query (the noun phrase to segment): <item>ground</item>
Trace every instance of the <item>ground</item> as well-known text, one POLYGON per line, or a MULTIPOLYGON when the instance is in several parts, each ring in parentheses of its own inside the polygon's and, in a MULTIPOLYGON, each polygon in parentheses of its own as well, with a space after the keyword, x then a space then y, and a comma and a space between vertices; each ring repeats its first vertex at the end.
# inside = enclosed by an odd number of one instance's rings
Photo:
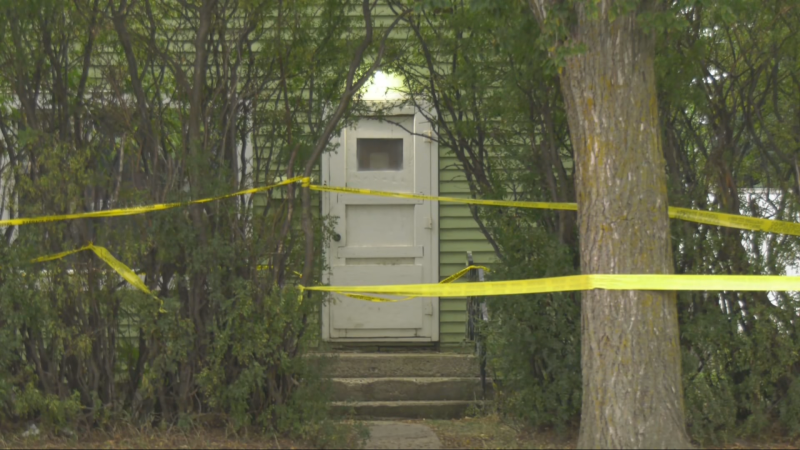
MULTIPOLYGON (((114 431, 96 432, 80 436, 57 436, 43 433, 38 436, 23 438, 19 432, 0 434, 0 448, 217 448, 260 448, 283 449, 311 447, 309 442, 278 438, 256 433, 243 433, 237 434, 221 429, 181 431, 176 429, 166 430, 140 430, 125 428, 114 431)), ((575 448, 575 432, 563 435, 553 432, 535 432, 506 423, 496 416, 455 420, 407 420, 402 423, 413 426, 403 427, 415 435, 405 440, 400 437, 389 435, 383 445, 392 444, 391 439, 399 439, 396 443, 409 442, 421 442, 426 449, 429 442, 420 438, 420 431, 429 426, 438 437, 442 448, 484 448, 507 449, 515 448, 530 449, 575 448)), ((800 439, 765 439, 764 440, 732 442, 720 447, 709 446, 704 448, 740 449, 747 448, 768 448, 787 449, 800 447, 800 439)), ((343 446, 350 447, 358 442, 357 427, 353 426, 351 435, 339 443, 343 446)), ((387 428, 385 422, 376 422, 385 432, 387 428)))
POLYGON ((521 449, 574 448, 576 440, 572 435, 563 436, 551 431, 541 432, 533 432, 522 427, 516 427, 512 424, 506 423, 496 415, 486 417, 472 418, 466 418, 458 420, 431 420, 407 421, 414 423, 422 423, 431 427, 440 439, 443 448, 466 448, 521 449))

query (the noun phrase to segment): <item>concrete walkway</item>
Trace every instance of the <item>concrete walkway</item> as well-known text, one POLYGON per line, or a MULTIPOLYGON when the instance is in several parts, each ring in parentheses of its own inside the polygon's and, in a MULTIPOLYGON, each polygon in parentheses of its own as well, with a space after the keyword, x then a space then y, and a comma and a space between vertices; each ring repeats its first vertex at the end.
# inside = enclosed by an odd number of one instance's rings
POLYGON ((424 425, 387 421, 378 421, 374 422, 365 422, 369 429, 370 435, 365 448, 372 449, 441 449, 441 444, 438 438, 431 428, 424 425))

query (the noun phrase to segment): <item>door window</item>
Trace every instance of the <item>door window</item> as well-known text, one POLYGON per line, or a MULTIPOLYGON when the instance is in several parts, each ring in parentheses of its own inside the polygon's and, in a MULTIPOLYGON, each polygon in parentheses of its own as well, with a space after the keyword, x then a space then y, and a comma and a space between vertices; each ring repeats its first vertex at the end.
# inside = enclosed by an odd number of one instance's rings
POLYGON ((399 171, 403 170, 403 139, 386 139, 364 138, 357 138, 357 153, 358 171, 399 171))

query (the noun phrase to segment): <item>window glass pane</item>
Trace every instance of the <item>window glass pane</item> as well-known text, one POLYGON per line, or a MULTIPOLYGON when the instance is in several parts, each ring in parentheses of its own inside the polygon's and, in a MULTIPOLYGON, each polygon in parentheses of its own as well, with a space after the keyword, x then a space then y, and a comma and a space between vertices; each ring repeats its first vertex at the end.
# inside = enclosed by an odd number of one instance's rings
POLYGON ((357 141, 357 153, 358 171, 399 171, 403 169, 403 139, 381 139, 367 138, 363 139, 359 138, 357 141))

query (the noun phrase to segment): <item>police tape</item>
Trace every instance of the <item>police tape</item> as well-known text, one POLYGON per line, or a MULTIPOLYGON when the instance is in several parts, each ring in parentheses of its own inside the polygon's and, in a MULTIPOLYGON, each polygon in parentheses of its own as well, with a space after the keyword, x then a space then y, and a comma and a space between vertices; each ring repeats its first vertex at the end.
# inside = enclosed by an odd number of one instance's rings
MULTIPOLYGON (((317 185, 311 185, 309 177, 295 177, 273 185, 239 191, 234 193, 192 201, 158 204, 145 206, 80 213, 0 220, 0 226, 12 226, 78 219, 111 217, 133 215, 216 201, 243 195, 259 193, 297 182, 302 182, 302 186, 316 191, 422 200, 474 205, 512 207, 517 208, 577 211, 577 205, 573 203, 490 200, 451 197, 380 191, 366 189, 317 185)), ((702 224, 748 230, 800 236, 800 223, 751 217, 726 213, 703 211, 677 207, 669 207, 669 217, 702 224)))
MULTIPOLYGON (((269 270, 273 270, 273 266, 269 265, 257 265, 256 268, 257 271, 269 270)), ((299 277, 302 277, 302 273, 292 270, 291 272, 295 275, 299 277)))
MULTIPOLYGON (((436 284, 383 285, 379 286, 321 286, 309 287, 299 286, 300 292, 313 291, 337 293, 361 300, 376 302, 390 302, 407 301, 419 297, 462 297, 512 295, 578 291, 598 289, 613 290, 692 291, 800 291, 800 276, 740 275, 691 275, 649 274, 603 274, 581 275, 536 279, 471 283, 452 283, 474 268, 488 269, 481 266, 470 266, 436 284), (388 299, 365 294, 408 296, 401 299, 388 299)), ((32 259, 32 264, 60 259, 85 250, 91 250, 134 287, 160 301, 160 312, 164 312, 163 301, 153 294, 134 271, 114 257, 106 248, 90 244, 81 248, 32 259)))
MULTIPOLYGON (((670 218, 710 225, 742 229, 752 231, 759 231, 800 236, 800 223, 751 217, 717 212, 703 211, 677 207, 669 207, 668 213, 670 218)), ((334 187, 313 185, 309 184, 308 179, 304 179, 302 184, 312 190, 338 193, 434 201, 487 206, 500 206, 533 209, 543 209, 577 211, 577 204, 573 203, 539 202, 521 201, 487 200, 434 196, 419 194, 389 192, 366 189, 334 187)))
POLYGON ((593 290, 593 289, 616 290, 685 291, 800 291, 800 277, 790 276, 746 275, 685 275, 631 274, 592 274, 536 279, 474 283, 424 284, 365 286, 324 286, 306 287, 300 286, 301 290, 315 291, 364 296, 365 294, 413 296, 405 300, 417 297, 461 297, 514 295, 593 290))
MULTIPOLYGON (((393 302, 408 301, 420 296, 412 296, 400 299, 393 299, 371 296, 348 293, 342 293, 342 295, 355 299, 373 302, 393 302)), ((474 265, 471 265, 450 276, 439 282, 439 285, 451 283, 461 278, 471 270, 476 269, 482 269, 488 272, 491 270, 486 267, 474 265)), ((301 291, 303 289, 301 285, 301 291)))
POLYGON ((57 260, 83 251, 90 250, 98 257, 106 263, 131 285, 160 302, 159 312, 165 312, 163 309, 163 301, 153 294, 135 272, 126 265, 115 258, 106 248, 90 244, 81 248, 40 257, 31 260, 32 263, 37 263, 57 260))
POLYGON ((316 191, 332 192, 350 194, 412 199, 477 205, 490 206, 499 206, 538 209, 547 209, 577 211, 577 205, 573 203, 538 202, 522 201, 489 200, 458 198, 453 197, 433 196, 421 194, 415 194, 379 191, 367 189, 313 185, 303 180, 303 186, 316 191))
POLYGON ((677 207, 669 207, 669 217, 675 219, 699 223, 708 225, 742 229, 752 231, 758 231, 781 234, 800 236, 800 223, 769 219, 758 218, 717 212, 703 211, 677 207))
POLYGON ((302 181, 304 177, 296 177, 273 185, 243 190, 229 194, 191 201, 167 203, 135 207, 114 209, 99 211, 34 217, 0 220, 0 226, 14 226, 50 222, 80 219, 113 217, 122 216, 135 215, 187 206, 212 202, 244 195, 253 194, 270 190, 282 186, 302 181))

